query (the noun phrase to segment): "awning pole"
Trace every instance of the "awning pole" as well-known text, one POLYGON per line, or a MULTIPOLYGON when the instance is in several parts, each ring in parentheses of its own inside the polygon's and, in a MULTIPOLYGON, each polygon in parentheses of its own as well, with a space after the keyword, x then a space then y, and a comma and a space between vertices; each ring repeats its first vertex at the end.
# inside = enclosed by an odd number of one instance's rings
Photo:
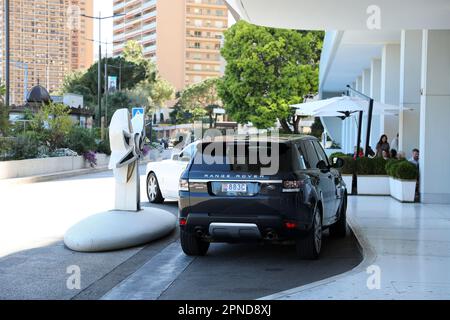
POLYGON ((363 115, 363 111, 359 111, 359 117, 358 128, 357 143, 356 158, 359 158, 359 151, 361 147, 361 143, 362 127, 363 115))
POLYGON ((374 99, 370 99, 369 104, 368 117, 367 130, 365 148, 365 157, 368 157, 369 155, 369 148, 370 140, 371 128, 373 112, 374 99))

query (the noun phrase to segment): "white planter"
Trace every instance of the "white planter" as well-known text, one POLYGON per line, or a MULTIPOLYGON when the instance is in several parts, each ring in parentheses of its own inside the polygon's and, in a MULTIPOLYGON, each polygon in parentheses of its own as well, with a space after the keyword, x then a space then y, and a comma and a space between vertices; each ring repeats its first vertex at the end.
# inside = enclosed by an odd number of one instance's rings
POLYGON ((346 185, 348 192, 350 195, 352 188, 352 175, 344 175, 343 173, 342 178, 343 180, 346 185))
POLYGON ((390 177, 389 179, 390 185, 390 192, 392 197, 402 202, 414 202, 415 197, 416 181, 414 180, 401 180, 390 177))
POLYGON ((390 185, 389 176, 379 175, 358 175, 357 179, 357 183, 358 195, 390 195, 390 185))

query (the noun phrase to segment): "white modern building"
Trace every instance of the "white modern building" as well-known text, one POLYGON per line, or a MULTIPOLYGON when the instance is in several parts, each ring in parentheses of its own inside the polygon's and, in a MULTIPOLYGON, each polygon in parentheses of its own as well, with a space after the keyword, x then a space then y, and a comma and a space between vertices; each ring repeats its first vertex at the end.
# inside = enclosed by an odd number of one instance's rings
MULTIPOLYGON (((399 149, 409 157, 413 148, 420 148, 420 183, 421 199, 423 203, 450 203, 450 149, 448 141, 450 137, 450 2, 443 0, 424 1, 350 0, 335 1, 331 0, 284 0, 276 2, 263 0, 227 0, 235 16, 255 24, 273 27, 315 30, 327 30, 324 45, 320 67, 320 97, 325 98, 338 96, 347 90, 348 85, 380 102, 400 106, 399 114, 373 116, 370 143, 373 149, 381 134, 387 134, 390 142, 399 132, 399 149)), ((357 121, 353 116, 343 121, 337 118, 324 118, 323 121, 331 137, 342 145, 345 152, 352 152, 357 140, 357 121)), ((364 116, 362 145, 364 145, 367 116, 364 116)))

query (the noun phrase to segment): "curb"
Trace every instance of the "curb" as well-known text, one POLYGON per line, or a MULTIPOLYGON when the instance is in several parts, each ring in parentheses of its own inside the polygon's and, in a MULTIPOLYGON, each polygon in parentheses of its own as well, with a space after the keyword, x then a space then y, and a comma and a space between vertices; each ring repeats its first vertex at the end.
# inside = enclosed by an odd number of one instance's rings
POLYGON ((347 222, 349 227, 355 236, 357 241, 358 248, 364 258, 361 263, 352 269, 343 273, 321 280, 308 284, 283 291, 257 299, 258 300, 277 300, 279 299, 292 300, 290 296, 308 290, 335 282, 343 278, 357 274, 362 272, 366 272, 367 267, 373 264, 377 257, 375 249, 371 246, 362 229, 353 219, 347 217, 347 222))

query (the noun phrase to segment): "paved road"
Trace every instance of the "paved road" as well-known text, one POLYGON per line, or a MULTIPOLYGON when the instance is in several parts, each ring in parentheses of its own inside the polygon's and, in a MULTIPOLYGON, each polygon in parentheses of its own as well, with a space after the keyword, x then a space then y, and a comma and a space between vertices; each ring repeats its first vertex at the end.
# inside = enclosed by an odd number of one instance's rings
MULTIPOLYGON (((294 248, 287 246, 272 246, 253 244, 213 244, 207 256, 199 258, 188 258, 182 253, 178 241, 178 232, 149 245, 115 252, 95 253, 90 254, 73 252, 64 247, 62 239, 65 230, 79 220, 94 213, 110 209, 113 203, 113 183, 110 171, 55 181, 13 186, 1 189, 0 216, 0 299, 99 299, 110 293, 124 294, 115 298, 174 299, 253 299, 331 276, 346 271, 359 263, 361 258, 354 238, 325 240, 322 259, 318 261, 301 261, 295 258, 294 248), (66 288, 67 266, 76 265, 81 268, 81 290, 70 290, 66 288), (130 290, 134 296, 129 296, 130 290)), ((177 214, 177 203, 168 203, 156 206, 177 214)), ((146 201, 144 187, 141 198, 146 201)))

